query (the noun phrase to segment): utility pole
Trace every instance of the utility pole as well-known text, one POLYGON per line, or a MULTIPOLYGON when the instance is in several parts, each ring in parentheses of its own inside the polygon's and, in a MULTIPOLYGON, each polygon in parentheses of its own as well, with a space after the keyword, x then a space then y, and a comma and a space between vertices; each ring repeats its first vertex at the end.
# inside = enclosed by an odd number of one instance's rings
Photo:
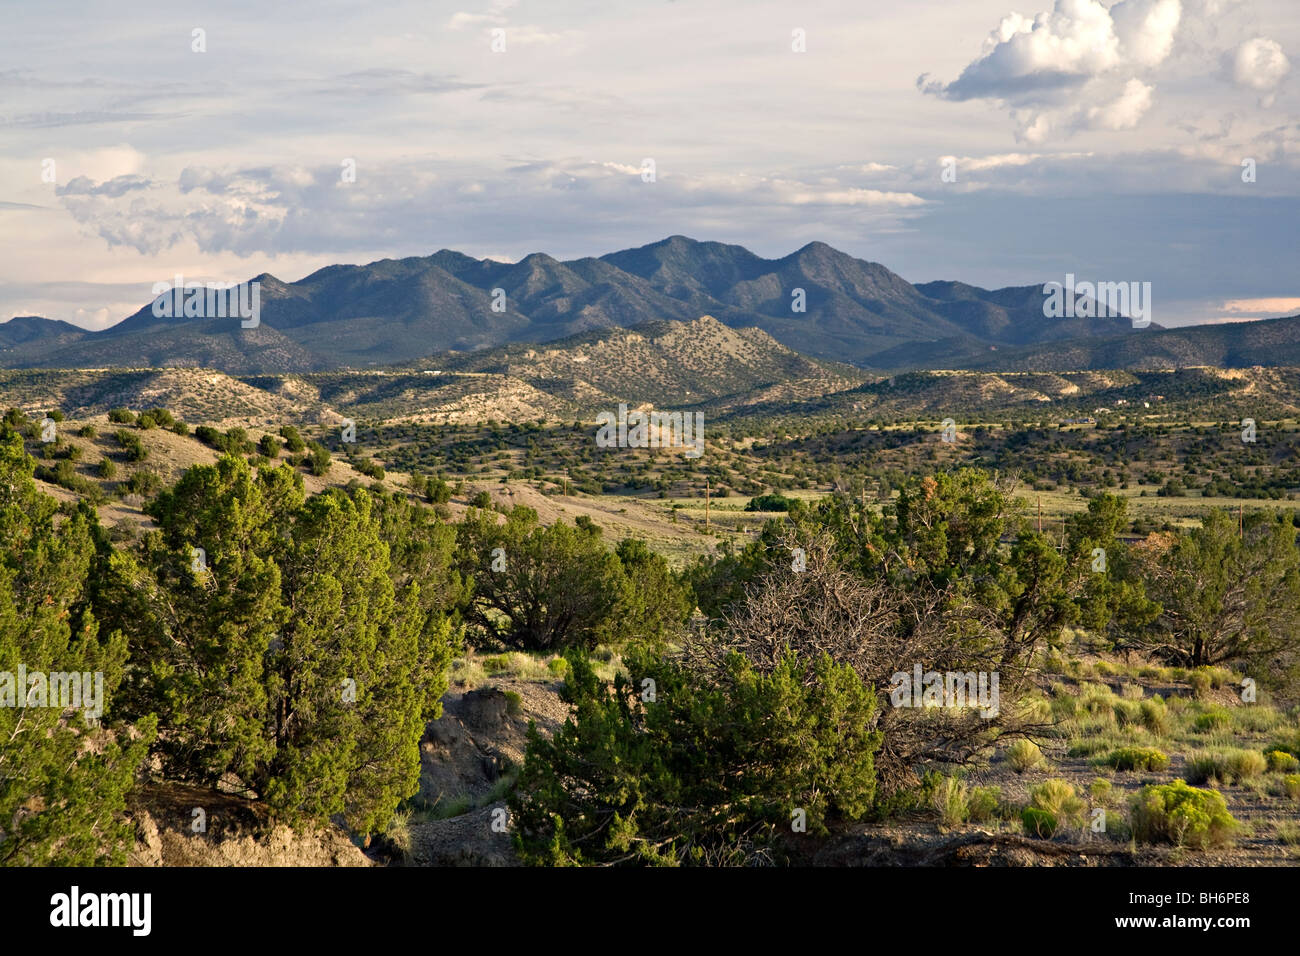
POLYGON ((710 511, 711 493, 710 480, 707 475, 705 479, 706 503, 706 509, 705 522, 706 532, 710 527, 710 511))

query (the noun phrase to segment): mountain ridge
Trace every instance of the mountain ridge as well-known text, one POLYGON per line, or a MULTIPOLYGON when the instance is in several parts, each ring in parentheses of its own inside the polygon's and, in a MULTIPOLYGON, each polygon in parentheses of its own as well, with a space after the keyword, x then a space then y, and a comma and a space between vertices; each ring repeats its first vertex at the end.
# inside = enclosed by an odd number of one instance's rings
POLYGON ((425 256, 326 266, 292 283, 261 273, 259 327, 241 330, 237 319, 155 317, 151 302, 104 331, 89 331, 30 317, 9 331, 0 323, 0 367, 213 366, 235 374, 376 367, 415 361, 442 353, 495 348, 512 343, 542 343, 601 328, 634 328, 653 321, 689 322, 706 315, 733 329, 757 328, 803 355, 885 371, 913 368, 997 366, 1005 352, 1021 362, 1035 362, 1040 347, 1059 352, 1064 341, 1082 355, 1115 353, 1139 361, 1138 336, 1160 328, 1134 329, 1123 316, 1059 319, 1044 317, 1042 285, 987 290, 951 279, 914 285, 881 264, 852 256, 816 240, 780 258, 766 260, 742 246, 674 235, 643 246, 567 261, 536 251, 513 263, 475 258, 447 248, 425 256))

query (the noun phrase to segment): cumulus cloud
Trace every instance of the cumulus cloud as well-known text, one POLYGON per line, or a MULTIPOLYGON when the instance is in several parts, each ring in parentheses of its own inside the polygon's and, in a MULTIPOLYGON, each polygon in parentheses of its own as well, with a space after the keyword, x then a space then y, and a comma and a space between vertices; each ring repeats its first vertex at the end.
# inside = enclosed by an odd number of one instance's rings
POLYGON ((1290 69, 1290 64, 1280 45, 1274 40, 1261 36, 1244 41, 1235 52, 1232 65, 1233 80, 1240 86, 1262 93, 1261 105, 1267 107, 1272 105, 1274 92, 1290 69))
POLYGON ((1118 98, 1104 106, 1090 108, 1087 112, 1089 122, 1095 128, 1114 130, 1133 129, 1151 105, 1153 87, 1146 85, 1140 80, 1133 78, 1126 83, 1124 90, 1118 98))
POLYGON ((987 36, 980 58, 970 63, 954 81, 946 83, 923 76, 917 80, 922 92, 955 101, 985 99, 1009 105, 1021 141, 1041 144, 1055 132, 1070 133, 1082 128, 1132 129, 1151 106, 1154 86, 1141 80, 1138 74, 1149 73, 1170 58, 1183 15, 1182 0, 1122 0, 1109 8, 1097 0, 1056 0, 1053 9, 1030 18, 1012 12, 987 36))

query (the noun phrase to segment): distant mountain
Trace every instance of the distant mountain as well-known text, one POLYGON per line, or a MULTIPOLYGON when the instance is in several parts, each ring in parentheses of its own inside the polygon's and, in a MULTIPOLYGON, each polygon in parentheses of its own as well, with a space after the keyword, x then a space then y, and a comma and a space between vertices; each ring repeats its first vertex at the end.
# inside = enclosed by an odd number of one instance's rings
POLYGON ((1207 366, 1225 368, 1300 366, 1300 315, 1277 319, 1205 325, 1176 329, 1157 329, 1154 325, 1136 334, 1104 337, 1088 337, 1004 351, 966 361, 959 367, 974 370, 1025 371, 1051 371, 1140 368, 1145 369, 1169 369, 1207 366))
POLYGON ((448 351, 468 351, 519 342, 542 343, 589 331, 668 320, 691 321, 708 314, 730 328, 758 328, 801 354, 878 369, 952 366, 982 362, 994 351, 1076 338, 1123 337, 1138 334, 1124 317, 1050 319, 1044 317, 1042 285, 988 291, 957 282, 933 282, 915 286, 879 264, 857 259, 816 241, 780 259, 766 260, 739 246, 673 236, 656 243, 595 258, 562 261, 538 252, 512 264, 478 259, 445 249, 431 256, 327 267, 291 284, 267 274, 259 276, 261 302, 260 327, 241 330, 238 319, 155 317, 151 303, 106 331, 58 337, 19 328, 0 340, 0 365, 12 367, 213 366, 235 374, 381 366, 448 351))
POLYGON ((46 346, 66 344, 83 338, 90 333, 85 330, 61 320, 53 320, 35 316, 18 316, 0 324, 0 352, 7 351, 19 346, 46 346))

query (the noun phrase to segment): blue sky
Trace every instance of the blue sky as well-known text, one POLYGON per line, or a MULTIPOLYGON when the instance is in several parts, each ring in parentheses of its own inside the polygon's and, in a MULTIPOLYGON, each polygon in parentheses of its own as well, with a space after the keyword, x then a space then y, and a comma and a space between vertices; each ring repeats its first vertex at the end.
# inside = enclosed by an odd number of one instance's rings
POLYGON ((5 3, 0 52, 0 317, 35 313, 100 329, 148 302, 155 281, 238 281, 267 270, 290 282, 326 264, 428 254, 442 248, 513 260, 538 250, 563 258, 600 254, 676 234, 735 243, 775 258, 815 239, 885 265, 915 283, 946 277, 989 287, 1079 279, 1153 282, 1154 322, 1169 324, 1300 313, 1300 96, 1293 61, 1300 49, 1300 6, 1292 0, 1036 0, 844 0, 658 0, 640 4, 554 0, 265 3, 5 3), (1245 161, 1253 161, 1255 182, 1242 182, 1245 161))

